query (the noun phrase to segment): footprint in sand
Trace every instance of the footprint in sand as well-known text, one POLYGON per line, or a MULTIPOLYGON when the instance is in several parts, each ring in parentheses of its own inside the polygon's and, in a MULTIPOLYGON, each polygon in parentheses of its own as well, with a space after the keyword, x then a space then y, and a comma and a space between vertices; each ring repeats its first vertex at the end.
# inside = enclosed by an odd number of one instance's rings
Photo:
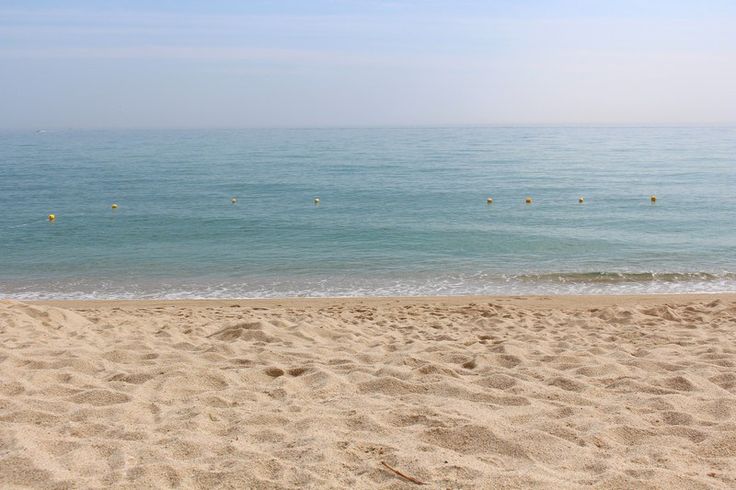
POLYGON ((275 378, 279 377, 284 375, 284 371, 282 369, 275 367, 269 367, 264 370, 264 373, 269 376, 275 378))

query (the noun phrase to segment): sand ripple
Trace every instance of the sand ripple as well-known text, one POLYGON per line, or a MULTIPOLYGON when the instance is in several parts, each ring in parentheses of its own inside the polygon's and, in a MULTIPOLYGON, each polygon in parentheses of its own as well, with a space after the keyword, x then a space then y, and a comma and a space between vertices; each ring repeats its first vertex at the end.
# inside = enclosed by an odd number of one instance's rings
POLYGON ((736 488, 736 301, 732 296, 631 299, 553 299, 321 300, 317 301, 69 303, 61 306, 0 301, 0 485, 4 488, 172 487, 197 488, 416 488, 391 468, 435 488, 736 488))

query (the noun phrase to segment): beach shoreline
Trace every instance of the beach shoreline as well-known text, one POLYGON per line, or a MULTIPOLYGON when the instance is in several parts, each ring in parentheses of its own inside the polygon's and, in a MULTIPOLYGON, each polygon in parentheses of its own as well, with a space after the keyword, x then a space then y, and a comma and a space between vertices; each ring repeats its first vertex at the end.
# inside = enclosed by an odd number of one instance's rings
POLYGON ((250 299, 240 300, 0 301, 0 483, 3 487, 222 488, 414 488, 419 481, 433 488, 733 488, 736 479, 736 294, 497 297, 493 296, 250 299))
POLYGON ((298 297, 264 298, 192 299, 99 299, 28 300, 23 303, 75 309, 82 309, 92 307, 115 307, 126 308, 174 306, 185 307, 229 307, 236 305, 247 307, 322 307, 339 305, 346 306, 366 305, 376 307, 394 305, 433 305, 454 306, 475 303, 492 303, 502 305, 522 306, 532 308, 585 308, 619 306, 639 306, 665 304, 682 304, 697 301, 711 301, 718 299, 729 302, 736 302, 736 291, 723 293, 677 293, 617 295, 613 294, 575 295, 548 295, 510 296, 481 295, 433 296, 366 296, 344 297, 298 297))

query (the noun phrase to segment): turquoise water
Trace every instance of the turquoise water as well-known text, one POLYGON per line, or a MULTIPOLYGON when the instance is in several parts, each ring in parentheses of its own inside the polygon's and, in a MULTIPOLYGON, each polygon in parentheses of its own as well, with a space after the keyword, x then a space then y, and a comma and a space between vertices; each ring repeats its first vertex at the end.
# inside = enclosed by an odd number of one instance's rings
POLYGON ((155 298, 386 295, 626 293, 736 291, 736 128, 474 128, 368 129, 316 129, 0 132, 0 298, 155 298), (50 212, 58 217, 53 224, 45 219, 50 212), (648 199, 652 193, 659 198, 653 206, 648 199))

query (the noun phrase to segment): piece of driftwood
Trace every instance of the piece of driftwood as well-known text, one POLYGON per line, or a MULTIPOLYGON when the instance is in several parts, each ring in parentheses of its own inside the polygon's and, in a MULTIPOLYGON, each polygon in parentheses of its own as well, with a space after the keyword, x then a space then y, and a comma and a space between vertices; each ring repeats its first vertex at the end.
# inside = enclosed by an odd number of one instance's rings
POLYGON ((389 470, 391 471, 400 477, 418 485, 425 485, 425 483, 412 477, 407 475, 392 467, 386 463, 382 461, 381 464, 389 470))

